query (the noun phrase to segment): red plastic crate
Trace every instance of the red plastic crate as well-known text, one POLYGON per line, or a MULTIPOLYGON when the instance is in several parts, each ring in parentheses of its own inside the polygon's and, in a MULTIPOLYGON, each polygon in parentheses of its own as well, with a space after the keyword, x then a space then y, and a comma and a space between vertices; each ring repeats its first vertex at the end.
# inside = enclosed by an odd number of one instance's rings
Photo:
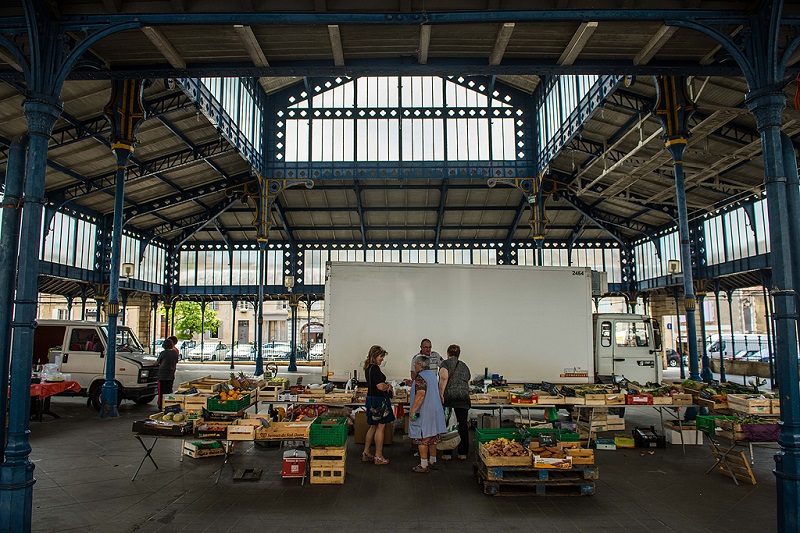
POLYGON ((653 396, 649 394, 626 394, 626 405, 653 405, 653 396))

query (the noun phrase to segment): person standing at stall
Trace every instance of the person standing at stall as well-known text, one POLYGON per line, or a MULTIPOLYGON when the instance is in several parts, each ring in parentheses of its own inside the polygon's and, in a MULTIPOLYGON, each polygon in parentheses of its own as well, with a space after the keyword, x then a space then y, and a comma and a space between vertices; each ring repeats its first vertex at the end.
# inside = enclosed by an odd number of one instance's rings
MULTIPOLYGON (((439 391, 440 399, 443 405, 454 410, 458 424, 460 440, 458 447, 458 458, 466 461, 469 448, 468 413, 471 406, 470 395, 470 388, 471 372, 467 365, 460 360, 460 346, 452 343, 447 350, 448 359, 440 364, 438 377, 439 381, 439 391)), ((452 458, 451 450, 445 450, 442 457, 445 461, 452 458)))
POLYGON ((438 390, 438 383, 436 374, 430 368, 430 358, 424 355, 418 355, 415 361, 415 368, 416 376, 412 385, 411 393, 412 403, 410 411, 408 434, 414 444, 418 446, 420 458, 420 464, 411 469, 416 473, 425 473, 437 468, 436 463, 437 444, 440 440, 440 434, 445 432, 446 428, 443 409, 438 390))
POLYGON ((386 424, 392 424, 395 419, 391 405, 391 399, 393 392, 391 384, 386 382, 386 378, 380 368, 388 352, 379 345, 373 345, 370 349, 367 358, 364 363, 364 371, 368 386, 366 401, 366 418, 369 426, 365 439, 365 445, 362 455, 362 462, 372 462, 377 465, 386 465, 390 462, 383 455, 384 436, 386 424), (374 441, 375 451, 374 455, 369 453, 374 441))
POLYGON ((424 338, 420 344, 420 351, 412 357, 410 370, 411 378, 412 379, 407 382, 409 386, 416 376, 415 363, 416 358, 421 355, 429 358, 430 369, 436 374, 438 371, 439 366, 442 361, 442 357, 438 352, 432 351, 432 343, 430 339, 424 338))
POLYGON ((157 361, 159 366, 158 375, 158 405, 159 409, 163 409, 163 394, 169 394, 173 391, 173 387, 178 357, 178 352, 174 348, 173 342, 168 338, 162 345, 163 350, 159 355, 157 361))

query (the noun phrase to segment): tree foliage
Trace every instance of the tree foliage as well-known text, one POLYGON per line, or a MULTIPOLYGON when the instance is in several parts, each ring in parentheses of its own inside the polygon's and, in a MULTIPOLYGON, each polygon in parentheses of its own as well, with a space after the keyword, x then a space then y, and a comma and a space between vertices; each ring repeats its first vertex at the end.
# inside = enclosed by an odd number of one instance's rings
MULTIPOLYGON (((201 317, 201 304, 197 302, 178 301, 173 306, 175 317, 175 334, 180 339, 187 340, 192 338, 195 333, 199 333, 203 327, 201 317)), ((205 314, 205 330, 218 330, 221 325, 221 321, 217 317, 216 311, 206 307, 205 314)))

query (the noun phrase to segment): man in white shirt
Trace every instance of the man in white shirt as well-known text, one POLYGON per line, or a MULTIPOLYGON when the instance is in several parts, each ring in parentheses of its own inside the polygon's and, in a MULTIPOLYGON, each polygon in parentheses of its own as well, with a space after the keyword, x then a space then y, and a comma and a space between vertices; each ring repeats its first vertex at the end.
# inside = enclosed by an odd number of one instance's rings
POLYGON ((414 363, 417 356, 424 355, 430 358, 430 370, 432 370, 438 374, 439 365, 442 361, 442 357, 436 351, 431 351, 432 345, 431 340, 426 338, 421 341, 419 353, 412 356, 410 372, 411 374, 411 382, 416 378, 416 373, 414 367, 414 363))

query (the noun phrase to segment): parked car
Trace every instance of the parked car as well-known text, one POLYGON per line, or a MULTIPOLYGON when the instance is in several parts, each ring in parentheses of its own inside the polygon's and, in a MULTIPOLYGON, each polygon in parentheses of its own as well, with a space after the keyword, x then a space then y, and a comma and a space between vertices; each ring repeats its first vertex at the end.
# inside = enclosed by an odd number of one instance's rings
POLYGON ((196 341, 192 340, 179 340, 176 347, 181 355, 181 359, 187 358, 188 352, 196 347, 196 341))
POLYGON ((667 357, 667 363, 669 367, 678 367, 680 364, 680 358, 682 358, 684 366, 688 366, 688 356, 681 356, 680 353, 673 349, 666 349, 665 353, 667 357))
POLYGON ((247 344, 242 344, 236 346, 225 354, 224 359, 226 361, 230 361, 233 355, 234 361, 251 361, 255 360, 256 353, 256 349, 255 345, 247 344))
POLYGON ((188 352, 187 359, 191 361, 217 361, 222 360, 229 348, 225 343, 205 342, 202 346, 200 345, 188 352))
POLYGON ((325 343, 317 343, 310 349, 308 359, 311 360, 319 360, 323 359, 324 351, 325 347, 325 343))
POLYGON ((264 344, 262 348, 263 357, 264 359, 279 360, 288 360, 291 352, 291 346, 288 342, 282 341, 274 341, 269 343, 264 344))

